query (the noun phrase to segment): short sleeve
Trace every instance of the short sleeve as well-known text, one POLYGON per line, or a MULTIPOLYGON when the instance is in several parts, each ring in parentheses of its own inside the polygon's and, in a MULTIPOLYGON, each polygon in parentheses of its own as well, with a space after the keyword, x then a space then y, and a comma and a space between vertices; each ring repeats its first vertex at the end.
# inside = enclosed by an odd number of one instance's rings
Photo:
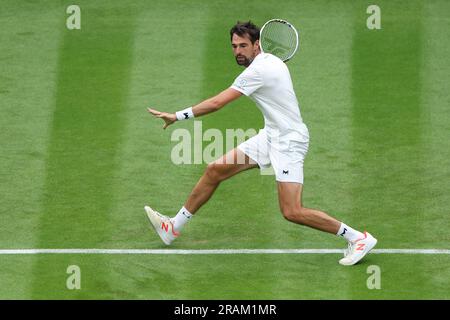
POLYGON ((263 81, 262 77, 258 71, 254 68, 249 67, 241 73, 235 80, 231 87, 236 90, 247 96, 249 96, 263 85, 263 81))

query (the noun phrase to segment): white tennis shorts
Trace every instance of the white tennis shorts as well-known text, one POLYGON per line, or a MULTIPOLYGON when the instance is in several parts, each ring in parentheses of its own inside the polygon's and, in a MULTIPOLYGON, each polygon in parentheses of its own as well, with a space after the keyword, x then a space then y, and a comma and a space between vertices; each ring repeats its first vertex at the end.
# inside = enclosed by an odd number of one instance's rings
POLYGON ((303 164, 308 150, 309 142, 309 134, 305 125, 305 130, 302 134, 296 133, 288 138, 281 138, 280 141, 269 141, 266 131, 263 128, 257 135, 238 145, 238 149, 245 153, 246 155, 257 163, 262 170, 272 167, 278 182, 294 182, 303 184, 304 180, 303 169, 303 164))

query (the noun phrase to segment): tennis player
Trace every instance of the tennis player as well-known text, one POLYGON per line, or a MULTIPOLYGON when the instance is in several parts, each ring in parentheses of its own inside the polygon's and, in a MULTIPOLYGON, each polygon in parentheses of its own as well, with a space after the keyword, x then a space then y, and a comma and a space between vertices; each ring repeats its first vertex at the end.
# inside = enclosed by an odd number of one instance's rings
POLYGON ((149 112, 156 117, 164 120, 164 129, 175 122, 202 116, 219 110, 226 105, 244 95, 250 97, 256 104, 263 114, 265 122, 264 128, 256 135, 241 144, 214 162, 210 163, 183 206, 172 219, 163 215, 145 205, 145 210, 153 226, 164 243, 168 245, 178 237, 183 227, 192 217, 210 198, 221 182, 245 170, 256 168, 264 169, 272 166, 276 179, 281 213, 288 221, 342 237, 348 241, 348 247, 339 263, 343 265, 355 265, 376 245, 377 241, 369 232, 361 232, 341 222, 321 211, 304 207, 301 200, 304 179, 303 174, 303 163, 308 150, 309 140, 308 130, 302 119, 298 103, 288 68, 284 62, 275 56, 267 53, 261 53, 259 43, 259 28, 250 22, 238 22, 230 31, 231 45, 237 64, 246 67, 231 86, 215 96, 174 114, 159 111, 149 108, 149 112))

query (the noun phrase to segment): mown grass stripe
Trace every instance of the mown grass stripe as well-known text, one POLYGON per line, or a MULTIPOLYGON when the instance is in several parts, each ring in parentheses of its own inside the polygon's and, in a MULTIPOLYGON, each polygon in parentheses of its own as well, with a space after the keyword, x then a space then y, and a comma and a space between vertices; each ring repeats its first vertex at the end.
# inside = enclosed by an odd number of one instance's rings
MULTIPOLYGON (((364 22, 370 16, 364 13, 368 5, 363 3, 355 5, 352 53, 352 137, 353 155, 350 170, 354 180, 352 194, 355 218, 379 240, 379 246, 391 247, 399 245, 412 248, 422 244, 427 231, 424 224, 426 220, 426 209, 422 198, 427 188, 424 182, 424 170, 426 143, 424 136, 425 127, 422 116, 423 110, 421 93, 422 81, 422 11, 423 3, 419 1, 410 1, 407 6, 402 2, 382 1, 376 3, 382 10, 381 30, 369 30, 364 22)), ((424 256, 420 256, 414 264, 416 283, 426 282, 424 256)), ((358 297, 361 292, 352 287, 352 297, 358 297)), ((426 298, 429 293, 424 292, 422 297, 426 298)))
POLYGON ((423 182, 423 174, 425 159, 424 149, 425 143, 423 135, 424 127, 422 116, 421 91, 422 79, 421 75, 422 57, 422 4, 414 0, 409 7, 399 3, 383 2, 379 4, 383 9, 382 30, 369 30, 361 21, 365 7, 361 4, 355 12, 355 19, 352 52, 352 131, 353 157, 350 170, 354 178, 353 189, 353 201, 357 220, 363 221, 364 226, 375 234, 383 232, 384 245, 393 246, 401 239, 407 247, 414 247, 423 232, 424 207, 422 197, 426 187, 423 182))
MULTIPOLYGON (((114 203, 113 185, 118 182, 114 180, 117 163, 117 154, 121 141, 124 121, 123 116, 128 90, 134 27, 135 11, 122 5, 104 2, 93 4, 80 3, 82 18, 81 30, 63 30, 59 53, 55 106, 50 132, 46 169, 46 179, 43 198, 42 215, 36 228, 38 246, 65 246, 75 240, 80 246, 100 246, 114 235, 109 216, 114 203)), ((39 297, 46 282, 41 276, 42 270, 48 267, 48 263, 45 258, 35 260, 33 275, 33 295, 39 297)), ((104 282, 102 276, 97 279, 101 287, 104 282)))
MULTIPOLYGON (((41 226, 40 240, 42 245, 56 244, 60 245, 69 239, 77 239, 91 243, 99 242, 108 236, 108 214, 114 198, 112 192, 113 179, 116 168, 116 156, 122 133, 124 101, 128 86, 128 75, 131 57, 131 45, 132 31, 129 17, 119 19, 116 26, 113 13, 102 18, 101 7, 84 9, 92 16, 92 23, 86 22, 81 31, 66 31, 62 40, 59 61, 59 72, 57 82, 56 104, 51 131, 47 164, 47 172, 43 211, 44 215, 40 222, 41 226)), ((120 15, 121 11, 111 9, 115 14, 120 15)))

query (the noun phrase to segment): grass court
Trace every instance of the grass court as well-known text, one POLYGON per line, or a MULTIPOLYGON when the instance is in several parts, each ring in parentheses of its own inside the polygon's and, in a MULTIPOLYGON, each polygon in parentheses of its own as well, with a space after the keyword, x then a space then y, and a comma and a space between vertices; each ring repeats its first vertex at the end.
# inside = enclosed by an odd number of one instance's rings
MULTIPOLYGON (((164 214, 175 216, 207 164, 176 165, 171 162, 172 132, 181 127, 193 132, 194 122, 185 120, 162 131, 162 122, 149 116, 145 107, 174 112, 201 101, 228 87, 242 70, 234 61, 228 31, 237 20, 251 20, 259 26, 271 18, 283 18, 295 25, 300 33, 300 50, 288 64, 304 120, 310 131, 310 148, 305 163, 304 205, 320 209, 358 229, 366 229, 379 239, 376 249, 450 249, 450 127, 449 2, 444 0, 424 1, 376 1, 381 10, 381 30, 369 30, 366 25, 368 1, 282 1, 177 1, 76 1, 81 10, 81 30, 66 29, 68 1, 1 1, 0 23, 0 249, 167 249, 149 225, 143 207, 146 203, 164 214)), ((324 254, 220 254, 192 255, 136 254, 0 254, 0 299, 450 299, 450 254, 370 254, 355 267, 339 266, 340 253, 324 254), (66 286, 70 264, 81 269, 81 290, 69 290, 66 286), (381 289, 367 289, 368 267, 375 265, 381 270, 381 289)), ((219 249, 345 249, 344 240, 285 221, 279 211, 275 179, 251 169, 223 183, 211 199, 183 230, 183 235, 169 248, 184 250, 219 249)), ((201 118, 203 129, 262 128, 262 116, 250 99, 243 97, 214 114, 201 118)))

